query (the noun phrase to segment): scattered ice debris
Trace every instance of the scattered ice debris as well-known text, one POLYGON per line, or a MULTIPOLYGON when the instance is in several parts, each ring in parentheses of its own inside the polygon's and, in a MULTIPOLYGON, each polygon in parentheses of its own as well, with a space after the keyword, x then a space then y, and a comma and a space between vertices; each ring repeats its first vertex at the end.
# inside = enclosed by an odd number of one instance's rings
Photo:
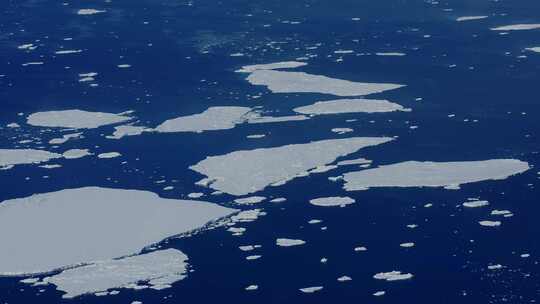
POLYGON ((312 287, 300 288, 299 290, 304 293, 313 293, 319 291, 323 289, 323 286, 316 286, 312 287))
POLYGON ((379 56, 403 56, 407 55, 405 53, 397 52, 377 52, 376 55, 379 56))
POLYGON ((299 239, 297 239, 279 238, 277 239, 276 240, 276 244, 277 246, 286 247, 296 246, 303 245, 307 242, 304 241, 299 239))
POLYGON ((504 267, 500 264, 494 264, 492 265, 488 265, 488 267, 486 267, 490 270, 496 270, 501 269, 504 267))
POLYGON ((426 162, 410 161, 382 166, 376 168, 343 174, 345 182, 344 188, 348 191, 363 190, 373 187, 442 187, 454 189, 459 187, 459 185, 469 183, 490 180, 502 180, 514 175, 522 173, 530 169, 528 163, 513 159, 492 159, 494 160, 476 161, 450 162, 426 162))
POLYGON ((288 199, 281 197, 277 198, 275 198, 269 201, 272 203, 281 203, 286 201, 288 199))
POLYGON ((80 135, 81 137, 82 133, 72 133, 70 134, 66 134, 61 137, 63 138, 54 138, 49 141, 49 144, 54 145, 62 144, 66 142, 71 139, 80 138, 80 135))
POLYGON ((465 207, 470 208, 475 208, 487 206, 489 205, 489 202, 484 200, 474 200, 466 202, 465 201, 462 205, 465 207))
POLYGON ((260 196, 252 196, 250 197, 235 199, 234 202, 241 205, 247 205, 256 204, 266 200, 266 197, 260 196))
POLYGON ((231 232, 233 236, 239 236, 243 235, 246 230, 246 228, 240 227, 231 227, 226 230, 230 232, 231 232))
POLYGON ((402 243, 401 242, 400 247, 405 248, 411 248, 415 246, 415 243, 413 242, 404 242, 406 243, 402 243))
POLYGON ((337 281, 341 282, 345 282, 353 280, 352 279, 352 278, 348 276, 342 276, 338 278, 337 277, 337 281))
POLYGON ((277 147, 232 152, 224 155, 208 157, 189 168, 208 177, 198 182, 199 184, 234 195, 244 195, 261 190, 272 184, 279 183, 284 183, 295 178, 298 174, 303 174, 311 169, 334 162, 338 157, 347 155, 355 152, 362 148, 379 145, 394 140, 388 137, 372 138, 355 137, 355 138, 338 139, 318 141, 304 144, 295 144, 277 147))
POLYGON ((301 72, 290 72, 270 70, 256 70, 247 77, 248 82, 254 85, 263 85, 268 87, 268 89, 274 93, 313 93, 330 94, 338 96, 362 96, 397 89, 404 85, 387 83, 364 83, 338 79, 318 75, 314 75, 301 72))
POLYGON ((248 210, 242 211, 232 216, 231 217, 232 222, 236 223, 241 222, 241 223, 248 222, 252 222, 258 219, 259 216, 262 216, 266 214, 260 210, 262 209, 254 209, 252 210, 248 210))
POLYGON ((293 109, 295 112, 307 115, 339 114, 344 113, 375 113, 399 111, 411 111, 398 104, 386 100, 366 99, 336 99, 338 100, 319 101, 311 105, 299 107, 293 109))
POLYGON ((248 291, 253 291, 258 290, 258 285, 250 285, 246 287, 245 290, 248 291))
POLYGON ((322 197, 324 198, 320 198, 312 199, 309 201, 311 205, 327 207, 336 206, 344 207, 347 205, 355 203, 355 200, 349 197, 322 197))
POLYGON ((117 152, 106 152, 108 153, 104 153, 98 154, 97 158, 104 159, 115 158, 121 156, 121 154, 117 152))
POLYGON ((256 249, 261 248, 261 245, 245 245, 243 246, 239 246, 239 248, 240 250, 245 252, 252 251, 256 249))
POLYGON ((133 118, 118 114, 95 112, 91 112, 79 110, 64 110, 62 111, 51 111, 34 113, 28 116, 27 123, 34 126, 47 127, 59 127, 63 128, 86 129, 97 128, 101 126, 124 122, 133 118))
POLYGON ((105 10, 89 9, 79 9, 77 12, 78 15, 92 15, 106 12, 105 10))
POLYGON ((21 50, 33 50, 37 48, 38 47, 33 45, 35 44, 29 43, 27 44, 23 44, 18 46, 17 48, 21 50))
POLYGON ((0 275, 9 276, 17 276, 43 273, 76 265, 126 256, 140 252, 143 248, 173 236, 203 228, 209 223, 232 214, 238 210, 223 207, 208 202, 164 199, 151 192, 93 187, 86 187, 33 195, 29 197, 3 201, 0 205, 0 231, 12 231, 0 235, 0 241, 3 249, 0 253, 0 275), (125 216, 128 211, 129 217, 125 216))
POLYGON ((49 165, 43 165, 39 166, 40 168, 49 169, 53 169, 62 167, 61 165, 57 164, 51 164, 49 165))
POLYGON ((373 294, 373 295, 378 297, 381 296, 385 295, 386 292, 384 291, 378 291, 374 293, 373 294))
POLYGON ((265 70, 284 69, 288 69, 301 67, 306 65, 308 64, 304 62, 292 61, 287 61, 285 62, 281 62, 266 64, 249 65, 245 66, 238 70, 236 70, 236 72, 245 73, 251 73, 257 70, 265 70))
POLYGON ((11 128, 19 128, 20 126, 19 124, 15 123, 10 123, 6 125, 6 127, 11 128))
POLYGON ((39 65, 43 65, 45 63, 43 62, 26 62, 28 63, 24 63, 21 65, 26 67, 27 66, 39 65))
POLYGON ((171 287, 172 284, 183 279, 187 276, 188 258, 185 254, 178 250, 174 249, 166 249, 115 260, 109 260, 71 269, 65 270, 59 274, 44 278, 43 282, 49 283, 57 286, 57 289, 64 292, 63 298, 72 298, 91 293, 102 292, 112 289, 121 288, 139 289, 150 288, 159 290, 171 287), (147 284, 142 283, 144 280, 147 284))
POLYGON ((49 160, 64 157, 60 154, 41 150, 29 149, 0 149, 0 167, 10 168, 16 165, 27 164, 37 164, 49 161, 49 160))
POLYGON ((491 28, 491 30, 496 31, 504 31, 523 30, 529 30, 540 29, 540 24, 515 24, 513 25, 501 26, 499 27, 491 28))
POLYGON ((122 138, 126 136, 134 136, 139 135, 148 130, 146 127, 138 126, 127 125, 123 125, 121 126, 116 126, 115 129, 114 133, 112 135, 106 136, 106 138, 111 139, 118 139, 122 138))
POLYGON ((490 227, 496 227, 501 226, 502 223, 499 221, 483 220, 484 221, 479 221, 479 223, 481 226, 490 227))
POLYGON ((248 256, 247 255, 246 260, 256 260, 261 258, 263 256, 259 255, 250 255, 252 256, 248 256))
POLYGON ((91 155, 93 154, 91 153, 90 153, 88 149, 71 149, 66 151, 62 154, 65 159, 76 159, 91 155))
POLYGON ((392 281, 405 280, 413 278, 413 275, 410 273, 401 273, 401 271, 392 271, 390 272, 384 272, 378 273, 373 276, 373 278, 380 280, 392 281))
POLYGON ((244 120, 244 115, 251 111, 251 108, 245 107, 238 107, 230 106, 228 107, 212 107, 201 113, 188 116, 179 117, 174 119, 167 120, 155 128, 154 131, 166 133, 167 132, 199 132, 215 130, 222 130, 234 128, 236 124, 242 123, 244 120))
POLYGON ((455 20, 459 22, 467 21, 478 20, 488 18, 488 16, 484 16, 486 15, 482 16, 467 16, 459 17, 455 20))
POLYGON ((189 193, 187 196, 188 198, 195 199, 199 198, 205 195, 203 194, 205 193, 199 192, 195 192, 193 193, 189 193))

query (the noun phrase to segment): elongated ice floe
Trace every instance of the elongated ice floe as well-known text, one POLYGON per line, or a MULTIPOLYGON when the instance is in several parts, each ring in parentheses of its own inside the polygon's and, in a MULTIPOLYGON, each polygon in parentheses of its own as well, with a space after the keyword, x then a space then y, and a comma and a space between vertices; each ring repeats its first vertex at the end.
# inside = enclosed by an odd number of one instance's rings
POLYGON ((345 182, 344 188, 349 191, 358 190, 363 190, 374 187, 438 187, 455 188, 462 184, 490 180, 501 180, 526 171, 530 168, 528 163, 513 159, 493 159, 495 160, 452 162, 426 162, 410 161, 382 166, 376 168, 343 174, 345 182))
POLYGON ((77 12, 78 15, 92 15, 106 12, 105 10, 89 9, 79 9, 77 12))
POLYGON ((386 83, 364 83, 332 78, 324 76, 309 74, 301 72, 292 72, 269 70, 256 70, 247 77, 248 82, 254 85, 260 85, 267 86, 269 90, 275 93, 316 93, 329 94, 339 96, 360 96, 383 92, 389 90, 399 89, 405 85, 386 83))
POLYGON ((0 167, 7 167, 24 164, 37 164, 41 163, 46 162, 52 159, 62 158, 63 156, 61 154, 49 152, 48 151, 31 149, 0 149, 0 167))
POLYGON ((469 208, 477 208, 487 206, 489 205, 489 202, 484 200, 472 200, 474 201, 470 201, 462 203, 463 206, 469 208))
POLYGON ((251 124, 272 123, 277 123, 293 121, 299 121, 308 120, 309 118, 308 116, 302 115, 276 116, 278 117, 270 116, 261 116, 260 113, 250 113, 250 114, 246 116, 247 119, 247 123, 251 124))
POLYGON ((170 237, 202 228, 208 223, 231 214, 237 210, 222 207, 208 202, 164 199, 151 192, 93 187, 86 187, 33 195, 29 197, 9 200, 0 203, 0 231, 11 231, 0 235, 0 243, 2 247, 0 254, 0 275, 11 276, 37 274, 82 264, 108 260, 138 253, 141 249, 170 237))
POLYGON ((80 110, 63 110, 61 111, 50 111, 33 113, 27 117, 27 123, 34 126, 47 127, 55 127, 81 129, 88 129, 97 128, 101 126, 124 122, 132 119, 131 117, 118 114, 98 112, 92 112, 80 110))
POLYGON ((62 144, 66 142, 71 139, 79 138, 82 134, 83 133, 73 133, 69 134, 66 134, 61 137, 63 138, 54 138, 49 141, 49 144, 55 145, 62 144))
POLYGON ((121 125, 123 126, 116 126, 114 131, 112 135, 106 136, 106 138, 111 139, 118 139, 122 138, 126 136, 134 136, 142 134, 143 132, 149 130, 145 127, 139 126, 125 125, 121 125))
POLYGON ((333 114, 350 113, 374 113, 400 111, 411 111, 400 105, 386 100, 356 99, 337 99, 339 100, 320 101, 310 105, 294 108, 293 110, 298 113, 309 115, 333 114))
POLYGON ((62 298, 73 298, 85 294, 103 292, 115 288, 123 288, 140 289, 147 288, 162 289, 170 287, 172 283, 182 280, 187 276, 188 258, 185 254, 178 250, 174 249, 167 249, 115 260, 110 260, 89 265, 66 270, 56 275, 44 278, 42 282, 55 285, 58 290, 65 292, 62 298), (143 281, 148 283, 143 285, 143 281))
POLYGON ((298 239, 279 238, 277 239, 276 240, 276 245, 282 247, 287 247, 304 245, 306 242, 302 240, 298 239))
POLYGON ((257 70, 266 70, 283 69, 287 69, 300 67, 305 66, 308 64, 304 62, 292 61, 287 61, 285 62, 281 62, 266 64, 249 65, 245 66, 238 70, 236 70, 236 72, 247 73, 251 73, 257 70))
POLYGON ((379 145, 393 140, 393 138, 385 137, 356 137, 352 138, 337 139, 317 141, 304 144, 295 144, 277 147, 238 151, 223 155, 208 157, 190 168, 206 176, 208 176, 197 184, 234 195, 244 195, 261 190, 272 184, 278 183, 284 183, 300 175, 308 175, 308 170, 332 163, 339 157, 348 155, 366 147, 379 145))
POLYGON ((534 47, 530 48, 526 48, 526 50, 534 52, 540 53, 540 47, 534 47))
POLYGON ((252 108, 244 107, 238 107, 230 106, 228 107, 212 107, 201 113, 193 115, 180 117, 173 119, 167 120, 155 128, 154 131, 166 133, 167 132, 200 132, 214 130, 222 130, 234 128, 236 124, 244 122, 243 116, 250 112, 252 108))
POLYGON ((456 21, 461 22, 466 21, 479 20, 484 19, 489 17, 484 15, 482 16, 465 16, 456 18, 456 21))
POLYGON ((343 207, 347 205, 355 203, 355 200, 349 197, 325 197, 321 198, 318 198, 309 200, 310 204, 317 206, 329 207, 334 206, 339 206, 343 207))
POLYGON ((312 286, 314 287, 310 287, 300 288, 299 290, 304 293, 312 293, 320 291, 325 287, 321 286, 312 286))
POLYGON ((491 30, 496 31, 504 31, 523 30, 529 30, 540 29, 540 24, 515 24, 513 25, 509 25, 492 28, 491 29, 491 30))
POLYGON ((390 272, 384 272, 378 273, 373 276, 374 279, 382 280, 391 281, 405 280, 413 278, 413 275, 410 273, 403 273, 400 271, 392 271, 390 272))

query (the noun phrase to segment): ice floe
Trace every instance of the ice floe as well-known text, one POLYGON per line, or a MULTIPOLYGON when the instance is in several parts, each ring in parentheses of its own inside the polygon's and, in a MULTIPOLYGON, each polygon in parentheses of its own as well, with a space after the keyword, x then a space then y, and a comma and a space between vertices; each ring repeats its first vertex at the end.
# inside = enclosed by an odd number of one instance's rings
POLYGON ((301 72, 292 72, 269 70, 256 70, 247 77, 248 82, 254 85, 261 85, 265 86, 274 93, 316 93, 329 94, 339 96, 362 96, 397 89, 404 85, 388 83, 364 83, 332 78, 324 76, 308 74, 301 72))
POLYGON ((98 156, 97 157, 101 159, 106 159, 115 158, 121 156, 121 154, 117 152, 106 152, 108 153, 104 153, 98 154, 98 156))
POLYGON ((89 9, 79 9, 77 12, 78 15, 92 15, 106 12, 105 10, 89 9))
POLYGON ((526 50, 538 53, 540 53, 540 47, 533 47, 529 48, 526 48, 526 50))
POLYGON ((91 153, 90 153, 88 149, 71 149, 66 151, 61 155, 66 159, 76 159, 91 155, 93 154, 91 153))
POLYGON ((303 245, 307 242, 304 241, 299 239, 297 239, 280 238, 276 239, 276 245, 282 247, 289 247, 303 245))
POLYGON ((487 18, 489 17, 484 15, 482 16, 464 16, 456 18, 456 21, 460 22, 467 21, 478 20, 487 18))
POLYGON ((63 138, 54 138, 49 141, 49 144, 53 145, 57 145, 62 144, 66 142, 71 139, 80 138, 80 136, 83 134, 81 133, 73 133, 69 134, 66 134, 61 137, 63 138))
POLYGON ((300 288, 299 290, 304 293, 312 293, 317 292, 323 289, 323 286, 312 286, 314 287, 310 287, 300 288))
POLYGON ((112 135, 106 136, 106 138, 111 139, 118 139, 122 138, 126 136, 134 136, 142 134, 144 131, 149 130, 145 127, 139 126, 125 125, 121 125, 123 126, 116 126, 114 131, 112 135))
POLYGON ((364 99, 337 99, 339 100, 320 101, 311 105, 299 107, 293 109, 295 112, 307 115, 336 114, 347 113, 375 113, 399 111, 411 111, 398 104, 386 100, 364 99))
POLYGON ((212 107, 201 113, 193 115, 180 117, 173 119, 167 120, 155 128, 154 131, 166 133, 167 132, 200 132, 214 130, 222 130, 234 128, 236 124, 244 122, 243 116, 250 112, 252 108, 244 107, 237 107, 231 106, 229 107, 212 107))
POLYGON ((309 201, 311 205, 327 207, 336 206, 346 207, 344 206, 355 203, 355 200, 349 197, 323 197, 321 198, 312 199, 309 201))
POLYGON ((28 116, 27 123, 34 126, 47 127, 55 127, 81 129, 88 129, 97 128, 101 126, 124 122, 133 118, 117 114, 98 112, 93 112, 78 110, 63 110, 61 111, 50 111, 34 113, 28 116))
POLYGON ((484 221, 479 221, 479 223, 481 226, 490 227, 496 227, 501 226, 502 223, 499 221, 483 220, 484 221))
POLYGON ((325 140, 312 142, 304 144, 295 144, 277 147, 238 151, 223 155, 208 157, 189 168, 208 177, 198 182, 199 185, 207 186, 213 189, 236 195, 244 195, 261 190, 270 185, 284 183, 300 175, 306 175, 308 170, 334 162, 338 157, 345 156, 366 147, 379 145, 394 140, 388 137, 356 137, 352 138, 325 140))
POLYGON ((43 282, 55 285, 58 290, 65 292, 62 298, 73 298, 84 294, 102 292, 115 288, 125 288, 138 289, 151 288, 159 290, 170 287, 175 282, 182 280, 187 276, 188 258, 185 254, 178 250, 174 249, 166 249, 120 259, 106 261, 66 270, 56 275, 44 278, 43 282))
POLYGON ((530 169, 528 163, 519 160, 511 159, 492 159, 494 160, 476 161, 450 162, 426 162, 410 161, 382 166, 376 168, 353 172, 344 174, 343 178, 346 182, 344 188, 349 191, 359 190, 363 190, 374 187, 444 187, 452 189, 458 188, 462 184, 490 180, 502 180, 514 175, 522 173, 530 169))
POLYGON ((11 167, 16 165, 27 164, 37 164, 41 163, 46 162, 52 159, 62 158, 63 156, 60 154, 41 150, 29 149, 0 149, 0 167, 11 167))
POLYGON ((380 280, 392 281, 405 280, 413 278, 413 275, 410 273, 403 273, 400 271, 392 271, 390 272, 384 272, 378 273, 373 276, 373 278, 380 280))
POLYGON ((281 62, 266 64, 249 65, 245 66, 238 70, 236 70, 236 72, 247 73, 251 73, 257 70, 266 70, 283 69, 287 69, 300 67, 305 66, 308 64, 304 62, 292 61, 287 61, 285 62, 281 62))
POLYGON ((29 197, 8 200, 0 203, 0 231, 11 231, 0 235, 0 242, 2 246, 0 253, 0 275, 26 275, 42 273, 73 266, 121 257, 138 253, 141 249, 170 237, 202 228, 208 223, 236 212, 236 210, 219 206, 208 202, 164 199, 151 192, 93 187, 86 187, 33 195, 29 197))
POLYGON ((266 197, 262 196, 252 196, 250 197, 235 199, 234 202, 241 205, 247 205, 256 204, 266 200, 266 197))
POLYGON ((491 30, 496 31, 505 31, 524 30, 529 30, 540 29, 540 24, 515 24, 513 25, 501 26, 499 27, 491 28, 491 30))
POLYGON ((484 200, 472 200, 474 201, 470 201, 462 203, 463 206, 469 208, 475 208, 487 206, 489 205, 489 202, 484 200))

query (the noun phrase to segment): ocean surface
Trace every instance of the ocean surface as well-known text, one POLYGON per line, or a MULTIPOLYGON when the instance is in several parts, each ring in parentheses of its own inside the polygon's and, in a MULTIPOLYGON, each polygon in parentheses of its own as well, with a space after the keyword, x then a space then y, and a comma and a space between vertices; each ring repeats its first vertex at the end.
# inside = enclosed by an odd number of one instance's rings
MULTIPOLYGON (((91 294, 65 300, 53 285, 35 287, 20 283, 21 277, 0 277, 0 303, 180 303, 533 303, 540 300, 539 182, 540 120, 540 54, 525 49, 540 46, 540 30, 509 31, 504 34, 489 29, 499 26, 540 23, 540 2, 536 0, 502 1, 474 0, 432 1, 393 0, 285 1, 235 0, 155 1, 143 0, 81 1, 5 0, 0 7, 0 149, 42 148, 60 133, 25 125, 25 117, 34 112, 72 109, 116 113, 132 110, 139 125, 156 126, 167 119, 199 113, 213 106, 259 107, 272 116, 294 115, 293 108, 338 97, 313 93, 271 93, 266 87, 249 84, 245 74, 234 72, 242 66, 296 60, 309 64, 292 70, 360 82, 403 84, 407 87, 368 96, 373 99, 387 99, 412 110, 407 112, 318 115, 308 120, 258 124, 240 124, 231 129, 198 133, 149 133, 112 140, 104 138, 114 132, 114 125, 85 130, 83 139, 67 141, 57 151, 84 147, 95 153, 117 151, 123 156, 107 160, 90 157, 57 160, 63 167, 50 171, 31 164, 0 171, 0 201, 71 188, 94 186, 152 191, 165 198, 185 198, 190 192, 212 192, 194 184, 203 177, 188 168, 207 156, 328 139, 361 136, 397 136, 393 142, 360 150, 344 159, 365 158, 373 161, 372 167, 412 160, 445 162, 514 158, 530 163, 530 171, 504 179, 465 184, 458 191, 439 188, 380 188, 348 192, 327 178, 354 170, 349 166, 296 179, 278 187, 268 187, 254 195, 288 198, 286 202, 258 204, 267 214, 255 221, 241 225, 248 230, 241 236, 233 236, 222 227, 163 242, 161 248, 175 248, 187 254, 192 272, 184 279, 163 290, 120 290, 120 294, 98 297, 91 294), (309 204, 310 198, 348 195, 357 202, 346 207, 320 207, 309 204), (501 227, 483 227, 477 222, 489 218, 492 209, 510 210, 514 216, 500 219, 501 227), (414 274, 413 279, 391 282, 373 279, 373 274, 394 270, 414 274), (280 237, 306 240, 304 245, 282 249, 274 243, 280 237), (489 201, 489 207, 465 209, 460 205, 470 197, 489 201), (238 245, 262 244, 256 253, 241 252, 238 245), (98 72, 93 82, 80 82, 79 73, 98 72), (323 290, 311 294, 299 292, 300 287, 324 286, 323 290), (486 19, 457 22, 457 17, 487 15, 486 19), (106 11, 92 15, 77 15, 79 8, 106 11), (351 127, 355 131, 339 136, 330 129, 351 127), (30 51, 17 48, 29 42, 38 47, 30 51), (400 52, 406 56, 376 56, 377 53, 400 52), (164 180, 175 189, 166 191, 157 180, 164 180), (256 261, 245 260, 250 253, 263 255, 256 261), (54 54, 59 50, 83 50, 72 54, 54 54), (251 134, 267 134, 263 139, 247 139, 251 134), (341 283, 336 278, 349 275, 353 280, 341 283), (404 242, 414 242, 412 249, 398 246, 404 242), (258 284, 258 290, 246 292, 245 287, 258 284), (307 224, 310 219, 321 219, 320 225, 307 224), (366 252, 354 252, 356 246, 368 247, 366 252), (16 121, 22 128, 4 127, 16 121), (386 291, 385 296, 373 296, 376 291, 386 291), (499 264, 504 267, 493 270, 487 266, 499 264), (334 53, 340 50, 354 50, 348 54, 334 53), (22 65, 29 62, 44 62, 38 65, 22 65)), ((250 209, 232 202, 236 197, 225 194, 200 198, 227 207, 250 209)))

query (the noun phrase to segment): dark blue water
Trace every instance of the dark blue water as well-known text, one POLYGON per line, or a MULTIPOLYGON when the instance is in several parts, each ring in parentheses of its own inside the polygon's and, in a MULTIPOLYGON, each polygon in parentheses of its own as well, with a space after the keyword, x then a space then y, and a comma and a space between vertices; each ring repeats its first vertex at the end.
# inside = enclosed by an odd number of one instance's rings
MULTIPOLYGON (((216 105, 262 106, 276 115, 292 115, 292 108, 334 97, 314 94, 274 94, 245 82, 245 75, 233 72, 242 65, 290 60, 310 54, 315 55, 301 71, 355 81, 403 83, 408 87, 369 97, 387 99, 413 109, 407 113, 337 115, 277 124, 242 125, 230 130, 201 133, 148 134, 109 141, 101 135, 113 133, 112 126, 86 131, 84 140, 67 142, 61 149, 90 148, 94 152, 120 151, 122 158, 104 162, 95 158, 61 161, 62 169, 48 170, 26 165, 0 172, 0 200, 76 187, 95 186, 148 190, 173 199, 202 190, 193 184, 202 177, 187 168, 210 155, 220 155, 234 151, 349 136, 400 136, 395 142, 363 150, 347 158, 364 157, 378 165, 410 160, 453 161, 514 158, 538 164, 540 56, 522 49, 540 45, 539 30, 500 35, 488 28, 517 23, 540 23, 540 1, 530 0, 492 2, 476 0, 439 2, 395 0, 373 1, 244 1, 74 1, 70 2, 5 0, 0 6, 0 78, 0 125, 24 121, 24 115, 39 111, 73 109, 119 113, 131 109, 143 125, 154 126, 166 119, 197 113, 216 105), (343 55, 344 62, 336 62, 338 49, 353 49, 356 53, 403 52, 408 56, 393 57, 343 55), (98 72, 96 88, 78 82, 78 73, 98 72), (107 13, 90 16, 76 16, 79 8, 106 9, 107 13), (491 15, 485 20, 457 23, 456 16, 491 15), (173 191, 163 191, 159 179, 178 180, 173 191), (339 136, 329 131, 335 127, 352 127, 355 132, 339 136), (84 50, 79 54, 54 56, 60 48, 84 50), (31 52, 18 51, 17 46, 31 42, 39 47, 31 52), (269 133, 264 139, 248 140, 245 135, 269 133), (22 67, 23 62, 44 61, 43 65, 22 67), (128 69, 117 69, 122 62, 133 65, 128 69), (247 98, 262 92, 263 98, 247 98), (305 49, 320 43, 317 50, 305 49), (244 57, 228 56, 240 52, 244 57), (294 25, 283 21, 301 21, 294 25)), ((540 299, 538 217, 540 211, 537 168, 503 181, 491 181, 461 186, 462 190, 424 189, 379 189, 347 193, 358 202, 346 208, 319 208, 307 203, 313 197, 345 195, 340 185, 326 179, 351 170, 344 168, 295 180, 281 187, 271 187, 257 195, 289 198, 281 204, 262 203, 267 215, 246 225, 246 235, 237 238, 220 228, 188 238, 169 240, 161 246, 176 248, 188 254, 193 271, 186 279, 163 291, 121 291, 120 295, 104 297, 84 296, 67 301, 51 286, 40 289, 19 283, 19 278, 0 278, 0 303, 130 303, 136 299, 145 303, 335 303, 529 303, 540 299), (515 215, 498 228, 488 229, 477 224, 493 209, 510 209, 515 215), (373 274, 394 270, 414 273, 412 281, 384 282, 372 279, 373 274), (247 262, 238 245, 261 244, 262 259, 247 262), (491 201, 491 207, 466 210, 457 206, 471 196, 491 201), (283 249, 275 246, 276 237, 301 238, 307 245, 283 249), (324 290, 314 294, 301 294, 298 288, 322 285, 324 290), (506 266, 498 271, 486 270, 489 263, 506 266), (335 279, 345 274, 354 279, 342 284, 335 279), (399 243, 415 241, 412 249, 399 248, 399 243), (259 291, 243 291, 249 284, 259 284, 259 291), (325 221, 318 225, 306 224, 313 217, 325 221), (353 247, 368 246, 368 252, 356 253, 353 247), (371 296, 377 290, 386 290, 384 297, 371 296), (417 229, 406 228, 407 224, 419 224, 417 229), (522 253, 532 254, 528 259, 518 257, 522 253)), ((45 143, 59 134, 25 126, 19 129, 0 129, 0 148, 40 148, 35 144, 17 144, 20 139, 39 136, 45 143)), ((208 197, 214 202, 229 205, 230 195, 208 197)))

